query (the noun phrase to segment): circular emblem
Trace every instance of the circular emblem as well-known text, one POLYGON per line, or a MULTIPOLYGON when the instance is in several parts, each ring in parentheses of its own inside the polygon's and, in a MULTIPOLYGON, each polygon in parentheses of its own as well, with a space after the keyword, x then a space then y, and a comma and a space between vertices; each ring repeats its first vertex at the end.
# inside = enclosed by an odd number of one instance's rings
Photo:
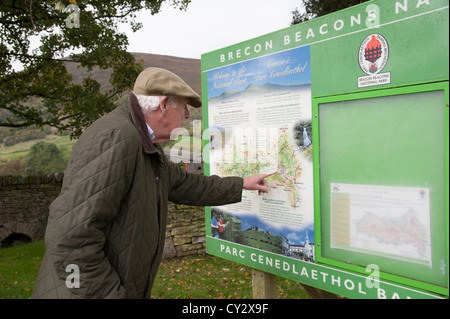
POLYGON ((386 40, 382 35, 378 34, 371 34, 363 40, 360 46, 359 51, 359 63, 361 68, 363 72, 369 75, 377 74, 382 71, 386 64, 388 60, 389 56, 389 49, 388 44, 386 40))

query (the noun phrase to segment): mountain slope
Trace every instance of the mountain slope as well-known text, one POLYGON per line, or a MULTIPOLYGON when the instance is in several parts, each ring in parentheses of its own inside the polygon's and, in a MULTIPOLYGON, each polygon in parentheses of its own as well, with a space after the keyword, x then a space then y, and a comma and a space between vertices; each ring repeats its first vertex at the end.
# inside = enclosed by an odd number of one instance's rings
MULTIPOLYGON (((136 61, 142 61, 143 63, 144 69, 150 67, 157 67, 166 69, 178 75, 198 93, 201 95, 201 63, 200 59, 194 59, 184 58, 162 55, 142 53, 131 53, 135 58, 136 61)), ((101 86, 101 90, 104 91, 111 89, 111 85, 109 81, 111 70, 109 69, 103 70, 98 68, 94 68, 89 73, 93 79, 99 82, 101 86)), ((67 71, 72 74, 74 83, 80 83, 88 74, 88 70, 79 66, 77 63, 66 63, 67 71)), ((201 119, 201 109, 195 109, 191 108, 191 120, 201 119)))

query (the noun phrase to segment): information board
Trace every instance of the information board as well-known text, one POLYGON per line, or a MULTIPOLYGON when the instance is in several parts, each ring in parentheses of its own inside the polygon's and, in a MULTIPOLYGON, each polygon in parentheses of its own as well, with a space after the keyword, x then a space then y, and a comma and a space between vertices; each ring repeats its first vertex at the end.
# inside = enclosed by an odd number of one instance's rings
POLYGON ((243 191, 241 203, 206 208, 206 250, 211 254, 350 298, 448 298, 448 134, 448 1, 401 1, 379 0, 369 2, 323 17, 202 55, 202 82, 204 142, 205 175, 244 176, 255 174, 277 172, 267 179, 271 191, 260 196, 255 192, 243 191))

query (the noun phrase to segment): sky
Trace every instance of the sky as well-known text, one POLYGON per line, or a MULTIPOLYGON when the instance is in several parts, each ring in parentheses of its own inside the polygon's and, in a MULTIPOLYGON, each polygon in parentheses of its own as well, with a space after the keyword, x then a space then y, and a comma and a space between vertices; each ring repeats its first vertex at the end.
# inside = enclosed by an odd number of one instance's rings
MULTIPOLYGON (((129 41, 128 52, 147 53, 187 58, 200 59, 202 54, 206 53, 289 27, 292 17, 292 11, 296 8, 302 9, 301 0, 192 0, 185 12, 168 4, 172 1, 166 0, 162 5, 160 12, 152 16, 149 10, 144 10, 136 14, 136 20, 142 23, 143 27, 134 33, 128 24, 119 24, 118 31, 126 34, 129 41)), ((30 36, 30 52, 40 46, 40 36, 30 36)), ((24 67, 20 62, 14 61, 13 67, 17 72, 24 67)), ((67 53, 72 53, 78 50, 74 50, 67 53)))
POLYGON ((143 27, 134 34, 128 25, 123 24, 119 26, 119 31, 127 34, 130 43, 127 51, 131 52, 148 53, 200 59, 202 54, 289 27, 292 17, 292 11, 297 7, 301 10, 301 0, 192 0, 186 11, 182 11, 167 4, 163 3, 161 12, 152 16, 148 10, 137 14, 137 20, 143 23, 143 27))

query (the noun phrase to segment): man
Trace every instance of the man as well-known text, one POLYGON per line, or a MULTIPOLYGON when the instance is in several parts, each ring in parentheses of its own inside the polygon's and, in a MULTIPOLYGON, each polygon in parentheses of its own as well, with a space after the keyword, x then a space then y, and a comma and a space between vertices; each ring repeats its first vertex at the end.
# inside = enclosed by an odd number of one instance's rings
POLYGON ((159 143, 169 140, 171 131, 182 125, 185 119, 189 117, 188 104, 194 107, 201 107, 201 97, 178 76, 166 70, 155 68, 148 68, 137 77, 129 105, 117 108, 94 123, 81 135, 73 150, 65 171, 64 180, 60 196, 51 204, 45 238, 46 250, 33 293, 33 298, 148 298, 151 294, 151 288, 163 253, 168 201, 189 205, 214 206, 241 201, 242 188, 267 193, 268 188, 264 179, 267 175, 256 175, 245 178, 235 177, 221 178, 217 176, 207 177, 188 173, 167 160, 159 143))

